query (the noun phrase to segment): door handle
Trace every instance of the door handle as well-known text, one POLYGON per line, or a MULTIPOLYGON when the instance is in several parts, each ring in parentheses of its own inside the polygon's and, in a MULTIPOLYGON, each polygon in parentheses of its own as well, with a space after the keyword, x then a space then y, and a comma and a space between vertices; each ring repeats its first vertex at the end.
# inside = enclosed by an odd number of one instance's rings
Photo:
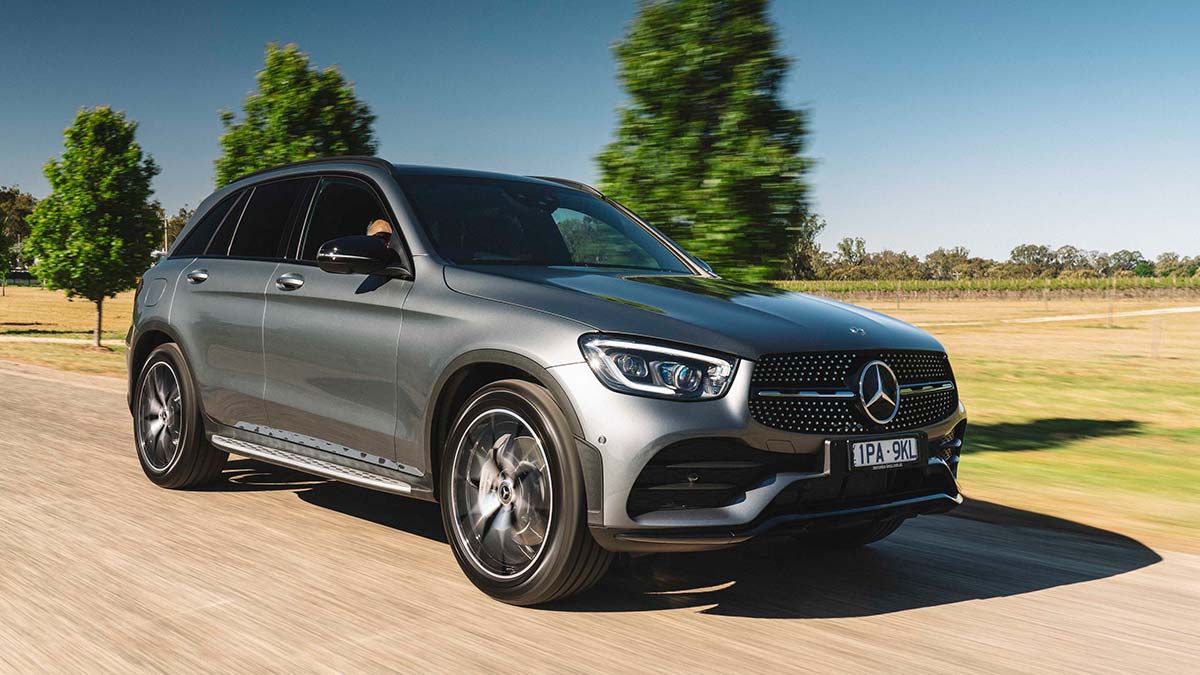
POLYGON ((284 291, 290 291, 298 289, 304 284, 304 279, 300 274, 288 273, 277 278, 275 282, 278 289, 284 291))
POLYGON ((201 284, 209 278, 209 272, 205 269, 196 269, 188 272, 186 276, 190 284, 201 284))

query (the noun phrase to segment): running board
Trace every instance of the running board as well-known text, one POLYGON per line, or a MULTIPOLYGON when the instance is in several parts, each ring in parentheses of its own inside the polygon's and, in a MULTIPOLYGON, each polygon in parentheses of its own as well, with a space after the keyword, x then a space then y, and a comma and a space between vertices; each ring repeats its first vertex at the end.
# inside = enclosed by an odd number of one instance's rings
POLYGON ((232 453, 326 478, 359 486, 391 493, 406 495, 411 493, 413 486, 402 481, 290 452, 220 435, 213 435, 211 439, 212 443, 222 449, 232 453))

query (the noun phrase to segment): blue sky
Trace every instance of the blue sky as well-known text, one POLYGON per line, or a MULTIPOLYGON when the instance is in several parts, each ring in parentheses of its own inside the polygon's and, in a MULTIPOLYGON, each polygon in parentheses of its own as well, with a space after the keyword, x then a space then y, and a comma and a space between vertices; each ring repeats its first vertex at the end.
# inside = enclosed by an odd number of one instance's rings
MULTIPOLYGON (((830 224, 821 241, 828 247, 841 236, 864 236, 871 248, 891 247, 921 254, 941 245, 963 244, 982 256, 1003 257, 1019 243, 1073 244, 1089 248, 1200 253, 1200 2, 810 2, 793 0, 772 5, 785 50, 795 61, 785 98, 811 111, 814 203, 830 224)), ((593 2, 170 3, 152 2, 10 2, 0 25, 0 184, 17 183, 41 197, 47 190, 41 164, 61 151, 61 134, 79 107, 108 104, 140 121, 140 141, 163 167, 154 188, 167 209, 198 202, 211 190, 221 108, 236 109, 254 82, 266 41, 297 42, 319 65, 338 64, 376 114, 381 156, 397 161, 596 179, 593 156, 611 137, 621 95, 610 47, 636 12, 633 0, 593 2)))

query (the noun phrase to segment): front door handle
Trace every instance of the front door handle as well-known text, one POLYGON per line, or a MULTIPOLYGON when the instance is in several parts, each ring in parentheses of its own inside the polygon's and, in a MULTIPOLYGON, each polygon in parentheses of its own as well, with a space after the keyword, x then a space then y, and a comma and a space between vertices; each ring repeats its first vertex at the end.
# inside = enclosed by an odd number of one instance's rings
POLYGON ((209 272, 205 269, 196 269, 189 272, 186 276, 190 284, 201 284, 209 278, 209 272))
POLYGON ((284 291, 290 291, 298 289, 304 284, 304 279, 301 275, 293 273, 288 273, 277 278, 275 282, 278 289, 284 291))

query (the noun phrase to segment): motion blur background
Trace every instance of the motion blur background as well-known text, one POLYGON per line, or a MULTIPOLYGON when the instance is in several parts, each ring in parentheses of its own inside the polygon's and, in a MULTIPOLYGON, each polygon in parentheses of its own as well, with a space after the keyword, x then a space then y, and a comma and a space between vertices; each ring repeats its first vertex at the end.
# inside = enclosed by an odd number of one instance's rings
MULTIPOLYGON (((728 613, 761 618, 866 618, 866 635, 895 612, 970 599, 988 600, 929 628, 943 635, 971 622, 994 633, 974 668, 1080 668, 1129 658, 1153 670, 1196 659, 1196 618, 1176 620, 1200 593, 1200 454, 1200 171, 1198 2, 826 2, 738 0, 479 2, 6 3, 0 17, 0 274, 8 281, 0 300, 0 432, 22 438, 51 410, 71 410, 70 397, 45 385, 54 381, 111 393, 89 403, 96 432, 83 440, 62 429, 44 442, 84 444, 91 462, 107 456, 114 482, 98 486, 74 463, 62 468, 86 499, 105 500, 103 527, 131 527, 122 509, 136 503, 162 513, 167 496, 142 491, 120 419, 125 336, 137 276, 214 187, 263 166, 328 154, 373 153, 392 161, 568 177, 598 185, 682 242, 725 276, 822 294, 879 309, 932 331, 947 346, 971 417, 961 474, 970 526, 923 518, 865 557, 791 561, 809 577, 779 576, 766 549, 633 567, 583 601, 581 610, 700 608, 717 596, 728 613), (1128 587, 1104 586, 1064 609, 1054 587, 1140 570, 1128 587), (1115 643, 1090 619, 1128 611, 1112 621, 1150 631, 1115 643), (866 570, 879 585, 866 594, 828 567, 866 570), (1035 623, 1057 642, 1044 646, 1024 631, 1035 623), (920 558, 934 550, 958 557, 947 576, 945 561, 920 558)), ((276 533, 307 533, 315 518, 385 548, 390 536, 423 555, 448 557, 402 502, 379 502, 244 463, 228 472, 228 490, 253 490, 251 475, 307 502, 318 514, 279 509, 276 533)), ((62 568, 44 552, 79 538, 52 515, 19 552, 51 580, 62 568)), ((689 634, 706 645, 714 634, 747 641, 761 625, 717 626, 702 616, 689 634)), ((25 666, 55 664, 53 644, 0 629, 0 645, 41 645, 25 666)), ((253 582, 245 579, 221 601, 257 617, 253 582)), ((144 553, 183 570, 213 570, 164 545, 144 553)), ((642 623, 600 619, 611 635, 642 635, 642 623)), ((298 576, 278 591, 299 605, 312 589, 298 576)), ((220 493, 195 495, 195 509, 170 523, 223 504, 220 493)), ((26 446, 0 443, 8 467, 29 460, 26 446)), ((60 503, 53 480, 33 492, 28 503, 60 503)), ((867 665, 930 669, 957 662, 883 661, 867 665)), ((316 546, 295 565, 320 567, 329 551, 316 546)), ((14 588, 9 595, 36 608, 40 598, 14 588)), ((804 645, 785 631, 772 644, 804 645)), ((553 621, 511 615, 545 630, 553 621)), ((12 516, 10 533, 32 521, 12 516)), ((101 629, 95 644, 117 639, 101 629)))

